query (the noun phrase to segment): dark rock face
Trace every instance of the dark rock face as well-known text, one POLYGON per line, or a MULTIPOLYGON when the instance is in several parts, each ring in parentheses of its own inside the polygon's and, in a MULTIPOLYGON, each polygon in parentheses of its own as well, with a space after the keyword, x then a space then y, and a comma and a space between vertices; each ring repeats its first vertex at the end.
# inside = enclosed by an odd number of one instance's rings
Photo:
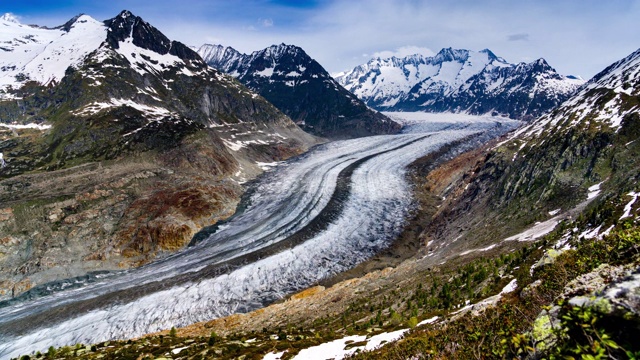
POLYGON ((272 46, 248 55, 241 54, 234 49, 211 45, 204 45, 198 50, 210 66, 232 75, 245 85, 263 96, 291 118, 305 130, 317 135, 334 138, 343 138, 399 132, 400 126, 385 116, 372 110, 336 82, 321 65, 311 58, 299 47, 281 44, 272 46))
POLYGON ((119 43, 129 38, 132 38, 133 44, 141 48, 151 50, 159 54, 163 55, 168 53, 172 42, 158 30, 140 18, 125 10, 115 17, 104 22, 109 28, 107 36, 107 41, 112 48, 119 49, 119 43))

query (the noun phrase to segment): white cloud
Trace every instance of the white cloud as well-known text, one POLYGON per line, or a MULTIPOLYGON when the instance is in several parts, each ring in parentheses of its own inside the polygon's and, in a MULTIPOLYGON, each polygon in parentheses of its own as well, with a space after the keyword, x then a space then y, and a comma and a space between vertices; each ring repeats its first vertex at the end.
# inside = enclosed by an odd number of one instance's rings
POLYGON ((274 22, 273 19, 269 18, 265 19, 259 19, 259 21, 263 27, 272 27, 274 26, 274 22))
POLYGON ((407 56, 412 55, 418 54, 426 56, 432 56, 436 53, 430 49, 425 47, 411 46, 403 46, 398 48, 394 51, 384 50, 386 51, 375 52, 373 55, 374 58, 388 58, 393 57, 402 58, 407 56))

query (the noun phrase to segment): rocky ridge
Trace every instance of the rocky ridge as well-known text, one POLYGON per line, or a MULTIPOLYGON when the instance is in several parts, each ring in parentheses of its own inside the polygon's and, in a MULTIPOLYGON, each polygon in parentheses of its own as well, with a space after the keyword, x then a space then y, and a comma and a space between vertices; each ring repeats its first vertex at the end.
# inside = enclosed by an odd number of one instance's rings
POLYGON ((272 46, 249 54, 241 54, 233 48, 207 44, 200 47, 197 51, 209 65, 236 78, 242 83, 266 98, 305 130, 313 134, 334 139, 399 132, 400 126, 387 117, 369 108, 365 104, 335 81, 321 65, 297 46, 281 44, 272 46))

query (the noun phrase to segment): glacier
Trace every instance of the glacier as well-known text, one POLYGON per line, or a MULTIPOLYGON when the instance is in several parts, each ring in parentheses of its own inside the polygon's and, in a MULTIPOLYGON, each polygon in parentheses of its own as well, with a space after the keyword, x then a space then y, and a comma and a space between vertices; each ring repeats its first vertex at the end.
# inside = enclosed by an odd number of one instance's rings
POLYGON ((257 309, 356 265, 389 245, 403 229, 405 218, 413 205, 410 186, 406 179, 407 167, 411 162, 452 142, 469 138, 470 146, 497 136, 519 125, 517 121, 500 118, 452 117, 438 123, 411 114, 402 134, 369 137, 326 143, 297 158, 278 164, 248 186, 247 194, 239 211, 207 237, 182 251, 139 268, 106 275, 87 284, 0 307, 0 358, 14 357, 32 351, 42 351, 50 347, 134 337, 161 330, 257 309))

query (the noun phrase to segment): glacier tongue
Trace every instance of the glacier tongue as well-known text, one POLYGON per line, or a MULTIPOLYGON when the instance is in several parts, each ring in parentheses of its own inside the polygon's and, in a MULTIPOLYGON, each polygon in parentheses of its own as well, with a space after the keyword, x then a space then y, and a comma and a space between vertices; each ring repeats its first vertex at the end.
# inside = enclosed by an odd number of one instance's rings
POLYGON ((412 204, 408 185, 405 180, 405 168, 414 160, 446 144, 474 134, 493 136, 512 127, 514 123, 505 123, 496 128, 495 118, 489 121, 444 122, 430 127, 430 132, 424 133, 425 127, 409 127, 403 135, 369 137, 329 143, 282 165, 254 184, 247 208, 232 219, 206 240, 167 258, 135 270, 112 276, 100 282, 69 291, 63 291, 41 298, 0 308, 0 358, 15 356, 33 350, 43 350, 50 346, 96 342, 117 338, 125 338, 259 308, 292 292, 305 288, 328 276, 351 268, 390 244, 402 229, 405 217, 412 204), (348 174, 349 192, 332 219, 312 230, 306 227, 329 205, 344 174, 348 174), (306 231, 310 235, 301 243, 292 243, 274 251, 266 250, 306 231), (449 130, 433 131, 438 125, 449 130))

